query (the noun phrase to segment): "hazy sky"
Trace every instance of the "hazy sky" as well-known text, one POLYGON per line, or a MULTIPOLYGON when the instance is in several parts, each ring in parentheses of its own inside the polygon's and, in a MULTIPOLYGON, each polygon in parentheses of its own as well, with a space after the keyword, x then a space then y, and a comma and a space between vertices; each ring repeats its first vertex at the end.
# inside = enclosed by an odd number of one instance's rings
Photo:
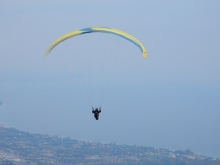
POLYGON ((42 0, 10 0, 8 1, 0 1, 0 92, 0 122, 12 127, 25 131, 70 137, 80 140, 89 140, 105 142, 115 142, 121 144, 135 144, 175 150, 180 149, 190 149, 198 153, 220 158, 220 45, 220 1, 216 0, 173 1, 121 0, 114 0, 108 1, 94 0, 90 2, 83 0, 50 0, 46 2, 42 0), (147 49, 148 57, 144 60, 140 51, 134 44, 114 35, 106 34, 89 34, 80 36, 67 40, 56 47, 50 54, 47 60, 44 60, 44 53, 51 42, 64 34, 77 29, 94 26, 113 27, 124 31, 138 38, 147 49), (99 122, 95 120, 91 111, 91 106, 98 107, 102 104, 102 111, 99 122))

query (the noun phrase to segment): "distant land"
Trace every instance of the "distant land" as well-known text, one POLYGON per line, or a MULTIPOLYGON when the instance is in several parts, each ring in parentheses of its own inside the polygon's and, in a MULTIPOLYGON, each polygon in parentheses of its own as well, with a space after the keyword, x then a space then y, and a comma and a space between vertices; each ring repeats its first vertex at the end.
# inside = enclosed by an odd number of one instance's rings
POLYGON ((20 131, 16 129, 8 127, 0 123, 0 165, 70 165, 220 165, 220 159, 197 154, 189 150, 179 150, 173 151, 151 147, 131 145, 117 145, 116 143, 104 144, 99 142, 74 140, 70 138, 65 138, 40 134, 33 134, 28 132, 20 131))

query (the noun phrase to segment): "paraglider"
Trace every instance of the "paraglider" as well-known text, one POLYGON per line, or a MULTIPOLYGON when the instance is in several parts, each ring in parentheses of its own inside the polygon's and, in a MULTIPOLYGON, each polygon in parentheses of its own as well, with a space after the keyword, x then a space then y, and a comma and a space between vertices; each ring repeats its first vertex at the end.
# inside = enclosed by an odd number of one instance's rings
POLYGON ((94 113, 94 116, 97 121, 99 118, 99 113, 101 113, 101 106, 99 109, 97 108, 94 110, 93 106, 92 109, 92 113, 94 113))
MULTIPOLYGON (((60 43, 72 37, 78 36, 79 35, 91 33, 95 32, 106 33, 113 34, 123 38, 131 42, 135 45, 141 50, 144 59, 145 58, 147 57, 147 53, 145 48, 141 42, 139 40, 127 33, 113 28, 101 27, 92 27, 88 28, 85 28, 73 31, 64 35, 57 39, 53 42, 52 43, 48 48, 45 53, 44 58, 45 60, 49 54, 53 49, 56 46, 60 43)), ((94 113, 94 116, 97 121, 99 118, 99 113, 101 113, 101 106, 99 109, 97 108, 94 110, 92 106, 92 113, 94 113)))

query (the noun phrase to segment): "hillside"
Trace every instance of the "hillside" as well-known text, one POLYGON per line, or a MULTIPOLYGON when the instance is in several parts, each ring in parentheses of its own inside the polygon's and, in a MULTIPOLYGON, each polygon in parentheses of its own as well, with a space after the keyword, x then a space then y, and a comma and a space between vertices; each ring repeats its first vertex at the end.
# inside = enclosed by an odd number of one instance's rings
POLYGON ((196 154, 189 150, 181 151, 172 151, 165 149, 159 149, 151 147, 140 146, 132 145, 118 145, 114 143, 108 144, 103 144, 98 142, 86 141, 82 141, 74 140, 70 138, 63 138, 56 136, 52 136, 40 134, 34 134, 22 131, 17 130, 13 128, 9 128, 0 123, 0 165, 13 165, 17 164, 24 165, 56 165, 60 164, 65 165, 72 165, 74 164, 79 165, 96 164, 109 165, 113 164, 118 165, 147 165, 145 164, 154 165, 220 165, 220 159, 216 159, 209 157, 196 154))

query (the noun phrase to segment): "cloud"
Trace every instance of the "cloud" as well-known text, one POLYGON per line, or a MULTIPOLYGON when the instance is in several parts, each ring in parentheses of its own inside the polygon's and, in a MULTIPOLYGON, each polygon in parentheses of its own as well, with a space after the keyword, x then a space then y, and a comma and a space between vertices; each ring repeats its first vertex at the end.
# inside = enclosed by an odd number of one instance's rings
POLYGON ((4 105, 3 104, 0 100, 0 106, 4 105))

